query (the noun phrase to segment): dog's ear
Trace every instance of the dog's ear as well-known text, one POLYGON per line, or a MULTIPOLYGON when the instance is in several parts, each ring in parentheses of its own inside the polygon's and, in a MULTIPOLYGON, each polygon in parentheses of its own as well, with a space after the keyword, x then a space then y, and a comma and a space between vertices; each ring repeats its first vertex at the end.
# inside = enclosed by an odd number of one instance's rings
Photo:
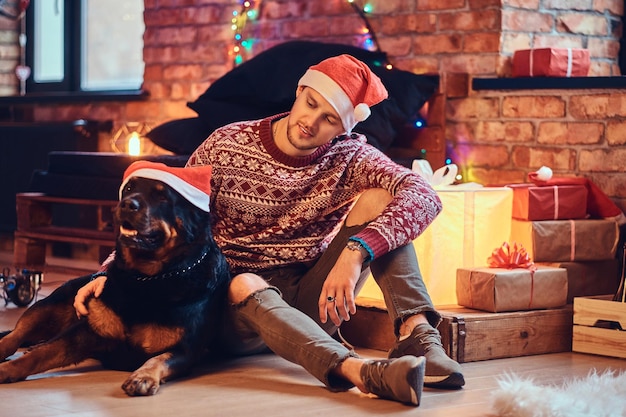
POLYGON ((173 204, 177 223, 181 229, 180 231, 184 236, 185 241, 188 243, 203 243, 213 239, 211 228, 211 214, 198 209, 179 195, 177 197, 181 200, 177 204, 173 204))

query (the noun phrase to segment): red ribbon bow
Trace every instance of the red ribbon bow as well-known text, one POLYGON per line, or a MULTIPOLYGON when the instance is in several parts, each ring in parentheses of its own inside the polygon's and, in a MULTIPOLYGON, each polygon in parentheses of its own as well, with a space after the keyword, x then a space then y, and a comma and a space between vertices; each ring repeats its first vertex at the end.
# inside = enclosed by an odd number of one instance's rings
POLYGON ((501 247, 494 249, 494 250, 488 260, 489 267, 494 268, 505 268, 507 269, 522 268, 528 269, 534 272, 536 268, 525 248, 520 244, 514 243, 512 249, 508 242, 504 242, 501 247))
POLYGON ((512 249, 507 242, 504 242, 501 247, 495 249, 492 254, 488 259, 489 267, 494 268, 504 268, 508 269, 521 268, 528 269, 530 273, 530 296, 528 308, 532 308, 534 291, 534 275, 537 268, 536 266, 525 249, 521 244, 513 243, 512 249))

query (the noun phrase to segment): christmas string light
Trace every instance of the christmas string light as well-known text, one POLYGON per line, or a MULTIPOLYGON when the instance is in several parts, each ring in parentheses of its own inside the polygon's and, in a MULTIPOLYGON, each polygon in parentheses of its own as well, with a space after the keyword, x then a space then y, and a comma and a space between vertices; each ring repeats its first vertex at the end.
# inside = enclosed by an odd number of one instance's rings
POLYGON ((366 4, 362 9, 356 4, 354 0, 347 0, 350 5, 356 12, 364 23, 365 27, 363 30, 364 35, 366 35, 365 41, 363 42, 363 46, 367 49, 371 51, 381 51, 378 41, 374 32, 370 24, 367 14, 370 14, 372 11, 372 7, 370 4, 366 4))
MULTIPOLYGON (((361 8, 354 0, 347 0, 347 1, 359 16, 363 22, 365 26, 362 31, 365 36, 365 39, 362 44, 363 48, 371 51, 382 52, 377 38, 368 18, 368 15, 372 14, 374 8, 368 3, 361 8)), ((384 64, 385 68, 389 69, 393 68, 392 64, 387 61, 384 64)))
MULTIPOLYGON (((374 31, 369 21, 368 17, 373 11, 371 4, 367 3, 361 8, 356 4, 355 0, 346 0, 356 12, 364 23, 365 26, 362 31, 366 38, 362 45, 366 49, 371 51, 382 52, 374 31)), ((427 120, 421 114, 417 114, 412 122, 413 128, 418 130, 427 127, 427 120)), ((392 64, 387 61, 379 64, 389 70, 393 68, 392 64)), ((425 159, 426 150, 422 148, 422 157, 425 159)))
POLYGON ((254 41, 251 39, 244 39, 242 34, 245 27, 249 20, 254 20, 258 19, 260 6, 262 2, 261 0, 256 1, 252 0, 245 0, 241 2, 241 7, 239 11, 233 11, 233 17, 231 21, 231 27, 234 33, 234 44, 230 52, 233 57, 234 65, 237 66, 243 62, 242 50, 251 51, 254 41))
MULTIPOLYGON (((233 56, 235 66, 241 64, 244 59, 242 52, 245 51, 250 52, 254 44, 254 40, 249 38, 244 40, 243 36, 244 28, 248 22, 256 20, 259 16, 259 12, 262 0, 242 0, 240 10, 234 10, 232 13, 231 27, 234 33, 234 44, 229 54, 233 56)), ((367 16, 373 12, 372 4, 365 4, 362 8, 353 0, 347 0, 351 6, 359 16, 365 25, 362 30, 364 37, 362 47, 367 50, 381 52, 381 49, 374 31, 367 16)), ((388 70, 393 67, 388 61, 383 64, 388 70)))
MULTIPOLYGON (((361 10, 354 0, 347 0, 348 2, 357 13, 363 21, 365 25, 363 32, 367 37, 363 45, 367 49, 372 51, 381 52, 381 49, 375 34, 371 26, 367 15, 372 13, 372 7, 370 4, 366 4, 361 10)), ((421 114, 417 114, 412 122, 413 127, 418 130, 427 127, 427 120, 421 114)), ((393 68, 392 64, 387 61, 379 65, 383 65, 387 70, 391 70, 393 68)), ((426 150, 422 149, 423 157, 425 159, 426 150)))

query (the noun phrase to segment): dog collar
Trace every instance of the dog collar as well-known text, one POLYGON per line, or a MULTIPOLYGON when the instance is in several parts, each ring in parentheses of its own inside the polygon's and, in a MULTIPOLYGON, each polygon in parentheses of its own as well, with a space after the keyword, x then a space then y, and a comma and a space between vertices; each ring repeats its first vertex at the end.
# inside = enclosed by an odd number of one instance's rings
POLYGON ((209 250, 207 248, 196 261, 190 265, 180 270, 167 272, 152 276, 141 276, 134 278, 138 281, 149 281, 162 279, 166 279, 184 274, 188 272, 196 267, 205 259, 208 254, 209 250))

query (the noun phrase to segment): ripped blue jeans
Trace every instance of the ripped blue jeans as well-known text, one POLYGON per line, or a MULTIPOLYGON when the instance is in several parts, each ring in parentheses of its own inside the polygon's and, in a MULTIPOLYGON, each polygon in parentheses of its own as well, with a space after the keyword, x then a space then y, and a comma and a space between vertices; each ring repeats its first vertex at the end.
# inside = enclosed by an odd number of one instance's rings
MULTIPOLYGON (((300 264, 260 273, 270 286, 249 296, 243 303, 229 306, 221 337, 224 350, 236 355, 246 355, 271 350, 285 359, 300 365, 331 389, 339 390, 352 388, 352 384, 333 376, 331 371, 345 359, 356 354, 330 336, 337 331, 337 326, 330 322, 323 324, 319 320, 318 301, 323 283, 350 236, 356 234, 363 226, 347 227, 343 226, 326 251, 312 267, 300 264)), ((369 265, 365 265, 357 285, 357 293, 363 285, 370 272, 381 289, 390 316, 394 324, 396 335, 403 318, 419 313, 425 313, 432 326, 436 327, 441 318, 434 308, 422 279, 413 246, 409 244, 372 261, 369 265)))

